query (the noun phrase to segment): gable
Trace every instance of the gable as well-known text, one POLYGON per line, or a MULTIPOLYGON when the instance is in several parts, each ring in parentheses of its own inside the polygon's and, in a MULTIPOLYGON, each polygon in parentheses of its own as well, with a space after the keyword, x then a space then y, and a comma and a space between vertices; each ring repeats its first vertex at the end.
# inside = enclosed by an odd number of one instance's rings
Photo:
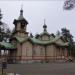
POLYGON ((65 42, 62 38, 60 38, 56 40, 55 43, 56 45, 61 46, 69 46, 69 42, 65 42))
POLYGON ((45 34, 42 36, 41 35, 41 39, 44 40, 49 40, 49 36, 45 34))
POLYGON ((32 47, 32 44, 29 40, 24 42, 22 44, 23 47, 32 47))
POLYGON ((65 43, 60 37, 57 41, 56 39, 56 43, 65 43))

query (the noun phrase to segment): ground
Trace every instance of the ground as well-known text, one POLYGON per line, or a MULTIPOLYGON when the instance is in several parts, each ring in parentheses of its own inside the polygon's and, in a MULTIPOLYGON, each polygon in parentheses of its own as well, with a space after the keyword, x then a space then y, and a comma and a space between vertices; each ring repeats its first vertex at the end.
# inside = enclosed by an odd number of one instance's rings
MULTIPOLYGON (((6 71, 10 73, 12 72, 16 73, 20 73, 22 75, 75 75, 75 63, 46 63, 48 64, 42 63, 44 64, 40 63, 36 63, 38 64, 8 64, 8 67, 6 71)), ((0 70, 1 72, 1 68, 0 70)))

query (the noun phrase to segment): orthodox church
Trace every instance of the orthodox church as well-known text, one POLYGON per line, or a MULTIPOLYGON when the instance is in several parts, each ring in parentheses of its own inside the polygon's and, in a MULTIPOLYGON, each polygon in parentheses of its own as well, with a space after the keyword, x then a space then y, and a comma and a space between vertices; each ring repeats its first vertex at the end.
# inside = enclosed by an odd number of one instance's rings
POLYGON ((57 36, 53 34, 48 33, 47 28, 47 26, 44 22, 43 28, 43 32, 35 35, 34 37, 31 33, 29 37, 28 33, 29 34, 29 32, 27 32, 27 29, 26 31, 28 22, 24 17, 23 15, 23 11, 21 8, 20 13, 20 17, 19 15, 18 19, 14 19, 13 23, 15 27, 14 31, 13 32, 9 42, 0 42, 0 45, 1 49, 5 49, 3 50, 8 51, 8 54, 6 55, 5 56, 8 62, 23 63, 30 63, 39 62, 43 63, 44 62, 48 62, 60 60, 65 60, 70 56, 72 55, 68 54, 68 48, 67 50, 69 43, 61 36, 57 36))

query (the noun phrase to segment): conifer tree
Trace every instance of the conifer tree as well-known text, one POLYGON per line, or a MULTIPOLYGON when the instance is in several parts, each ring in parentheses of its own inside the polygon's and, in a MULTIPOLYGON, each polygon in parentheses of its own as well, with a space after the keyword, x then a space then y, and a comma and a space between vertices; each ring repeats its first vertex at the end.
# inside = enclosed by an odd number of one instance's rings
POLYGON ((75 0, 66 0, 64 3, 63 9, 64 8, 66 10, 70 10, 74 8, 75 6, 75 0))
POLYGON ((71 52, 71 53, 74 57, 75 53, 75 47, 73 37, 69 30, 65 28, 62 28, 61 31, 62 31, 62 35, 67 42, 69 42, 68 50, 70 54, 70 50, 71 52))

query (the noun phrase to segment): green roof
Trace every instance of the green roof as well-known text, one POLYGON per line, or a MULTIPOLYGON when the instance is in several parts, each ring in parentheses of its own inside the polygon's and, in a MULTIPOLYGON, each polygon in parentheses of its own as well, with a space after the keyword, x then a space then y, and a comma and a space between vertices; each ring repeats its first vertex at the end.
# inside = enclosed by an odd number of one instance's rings
POLYGON ((51 40, 47 40, 43 41, 45 40, 40 40, 33 38, 31 38, 32 42, 38 44, 44 45, 51 44, 56 44, 60 46, 68 46, 69 42, 63 43, 64 42, 60 43, 56 43, 56 41, 61 37, 55 37, 53 40, 51 37, 51 40))
POLYGON ((56 44, 60 46, 68 46, 69 43, 68 42, 64 43, 62 43, 64 42, 60 43, 55 42, 62 37, 59 36, 55 37, 56 38, 52 37, 51 36, 50 40, 41 40, 34 38, 29 38, 31 37, 26 38, 17 36, 14 36, 20 44, 21 43, 22 43, 28 40, 30 40, 32 43, 37 44, 43 45, 52 44, 56 44))
POLYGON ((44 45, 48 44, 50 41, 45 41, 39 40, 35 38, 30 38, 33 43, 44 45))
POLYGON ((65 42, 67 43, 55 43, 56 45, 61 46, 69 46, 69 42, 65 42))
MULTIPOLYGON (((33 43, 36 44, 45 45, 52 44, 56 44, 58 46, 68 46, 69 44, 69 42, 63 43, 65 42, 58 43, 60 42, 56 42, 57 40, 61 38, 62 37, 56 37, 53 39, 47 40, 43 41, 45 40, 41 40, 34 38, 27 37, 29 38, 27 38, 15 36, 15 37, 19 43, 22 43, 29 40, 33 43)), ((0 42, 0 47, 4 49, 16 49, 16 46, 11 43, 5 42, 0 42)))
POLYGON ((14 38, 16 38, 19 43, 23 43, 21 42, 25 41, 25 38, 23 37, 14 36, 14 38))
MULTIPOLYGON (((60 43, 56 42, 60 37, 55 37, 54 39, 50 40, 46 41, 48 40, 43 41, 45 40, 41 40, 34 38, 29 38, 31 37, 24 39, 26 38, 16 36, 15 37, 19 43, 22 43, 28 40, 30 40, 32 43, 37 44, 44 45, 51 44, 55 44, 59 46, 68 46, 69 44, 69 42, 63 43, 64 42, 60 43)), ((4 42, 0 42, 0 47, 4 49, 16 49, 16 45, 15 47, 12 43, 4 42)))
POLYGON ((16 49, 16 48, 13 44, 6 42, 0 42, 0 46, 3 48, 8 49, 16 49))

